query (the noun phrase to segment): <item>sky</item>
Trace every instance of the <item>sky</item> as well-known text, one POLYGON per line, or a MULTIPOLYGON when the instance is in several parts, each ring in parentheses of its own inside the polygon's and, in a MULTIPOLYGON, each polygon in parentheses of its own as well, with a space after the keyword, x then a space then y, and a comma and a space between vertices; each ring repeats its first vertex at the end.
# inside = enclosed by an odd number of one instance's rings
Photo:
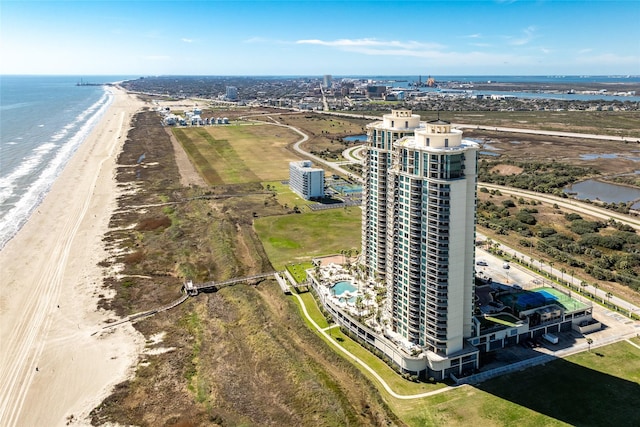
POLYGON ((145 76, 152 75, 388 75, 640 75, 640 1, 539 0, 449 1, 267 1, 204 1, 160 0, 62 1, 0 0, 0 74, 131 75, 145 76))

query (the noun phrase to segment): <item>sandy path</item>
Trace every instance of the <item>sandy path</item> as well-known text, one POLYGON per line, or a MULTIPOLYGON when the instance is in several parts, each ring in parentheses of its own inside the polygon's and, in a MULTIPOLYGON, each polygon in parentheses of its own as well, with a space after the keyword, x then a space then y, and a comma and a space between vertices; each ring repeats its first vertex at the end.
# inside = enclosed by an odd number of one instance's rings
POLYGON ((125 379, 143 344, 143 339, 129 324, 95 334, 112 314, 96 309, 104 272, 95 264, 107 257, 101 240, 115 205, 116 188, 114 178, 115 161, 129 128, 132 116, 144 104, 123 91, 113 88, 114 100, 102 119, 79 149, 55 183, 44 201, 18 234, 0 251, 0 425, 4 427, 15 426, 52 426, 65 425, 69 416, 74 415, 74 425, 86 424, 81 419, 110 392, 111 386, 125 379))

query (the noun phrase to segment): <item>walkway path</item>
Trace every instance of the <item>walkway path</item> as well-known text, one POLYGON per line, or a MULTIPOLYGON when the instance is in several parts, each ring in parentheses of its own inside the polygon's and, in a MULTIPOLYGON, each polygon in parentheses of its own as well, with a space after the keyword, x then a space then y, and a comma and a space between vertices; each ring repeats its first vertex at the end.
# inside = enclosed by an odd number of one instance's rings
POLYGON ((296 294, 292 294, 297 298, 299 302, 305 317, 322 336, 329 342, 348 357, 361 366, 374 377, 391 396, 397 399, 403 400, 418 399, 435 395, 448 391, 452 389, 462 387, 462 386, 453 387, 449 386, 429 392, 420 393, 411 395, 402 395, 395 392, 384 380, 377 372, 363 361, 340 345, 331 335, 327 333, 324 329, 319 327, 315 321, 311 318, 301 297, 296 294))

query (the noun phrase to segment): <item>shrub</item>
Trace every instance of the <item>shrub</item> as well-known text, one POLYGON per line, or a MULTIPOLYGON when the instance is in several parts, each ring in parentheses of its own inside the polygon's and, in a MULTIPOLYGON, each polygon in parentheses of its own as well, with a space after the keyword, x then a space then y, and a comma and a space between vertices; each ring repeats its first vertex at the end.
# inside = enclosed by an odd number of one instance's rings
POLYGON ((603 224, 599 222, 594 222, 588 221, 581 219, 577 219, 572 221, 570 225, 570 229, 575 233, 581 235, 591 233, 596 233, 602 228, 603 224))
POLYGON ((554 234, 556 234, 556 230, 550 227, 543 227, 538 230, 537 235, 542 238, 550 236, 554 234))
POLYGON ((522 210, 516 214, 516 219, 521 222, 528 225, 535 225, 537 222, 536 218, 530 213, 524 209, 522 210))
POLYGON ((566 220, 571 222, 577 220, 582 220, 582 218, 579 214, 575 213, 566 213, 564 216, 566 220))

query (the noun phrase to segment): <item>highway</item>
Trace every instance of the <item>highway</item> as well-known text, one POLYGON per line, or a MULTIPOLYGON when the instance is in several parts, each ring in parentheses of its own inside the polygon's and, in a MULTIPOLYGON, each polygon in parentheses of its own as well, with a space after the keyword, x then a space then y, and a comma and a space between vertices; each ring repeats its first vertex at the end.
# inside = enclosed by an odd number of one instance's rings
POLYGON ((590 139, 613 141, 630 142, 640 142, 640 138, 634 137, 621 136, 603 135, 568 132, 545 130, 523 129, 519 128, 501 127, 463 124, 455 124, 454 126, 460 129, 472 129, 492 131, 529 134, 551 136, 568 137, 590 139))

